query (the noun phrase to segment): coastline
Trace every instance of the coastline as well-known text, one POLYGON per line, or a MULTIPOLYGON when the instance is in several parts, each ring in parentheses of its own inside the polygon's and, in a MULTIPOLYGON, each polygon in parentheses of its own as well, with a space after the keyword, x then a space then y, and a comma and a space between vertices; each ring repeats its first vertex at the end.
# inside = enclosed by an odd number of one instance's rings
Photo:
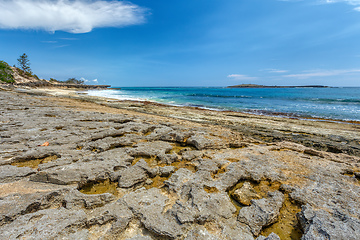
POLYGON ((360 122, 356 121, 347 121, 343 120, 306 117, 297 118, 284 116, 282 113, 274 116, 254 114, 245 112, 227 111, 220 111, 187 106, 177 106, 149 101, 120 100, 103 97, 90 96, 84 93, 76 90, 37 88, 39 89, 33 89, 23 90, 28 94, 48 94, 57 97, 63 97, 82 101, 86 101, 113 108, 133 111, 158 116, 175 119, 185 120, 198 123, 224 127, 233 130, 240 131, 250 137, 254 137, 259 140, 272 141, 292 141, 321 150, 336 152, 342 152, 358 156, 360 156, 360 122))
POLYGON ((301 119, 313 119, 345 122, 357 124, 360 120, 359 100, 355 97, 359 95, 355 92, 333 92, 332 88, 320 89, 320 92, 296 91, 283 91, 277 92, 273 90, 262 92, 252 88, 250 92, 246 89, 239 92, 235 88, 234 92, 223 88, 215 88, 209 92, 206 88, 199 87, 197 88, 124 88, 121 91, 113 90, 88 91, 88 95, 133 101, 148 101, 173 106, 184 107, 195 107, 208 110, 239 112, 259 115, 276 116, 301 119), (352 99, 352 94, 354 94, 355 99, 352 99), (333 94, 338 94, 337 98, 333 94), (326 98, 331 95, 332 97, 326 98))
POLYGON ((190 239, 205 232, 206 238, 237 239, 239 234, 249 240, 264 239, 260 236, 278 235, 282 240, 299 239, 303 237, 314 239, 320 234, 334 238, 360 237, 360 206, 360 125, 329 121, 305 120, 227 111, 223 112, 190 107, 178 107, 150 102, 128 101, 89 96, 75 90, 53 89, 19 89, 10 91, 0 91, 0 104, 2 108, 0 135, 0 236, 6 239, 33 234, 38 239, 42 239, 50 233, 53 238, 68 237, 82 239, 106 238, 133 239, 141 237, 145 239, 190 239), (241 197, 238 192, 245 192, 245 198, 241 197), (308 229, 322 229, 319 233, 308 229), (310 216, 315 216, 318 221, 312 221, 310 216), (253 219, 265 219, 258 223, 253 219), (263 203, 268 207, 264 213, 263 203))

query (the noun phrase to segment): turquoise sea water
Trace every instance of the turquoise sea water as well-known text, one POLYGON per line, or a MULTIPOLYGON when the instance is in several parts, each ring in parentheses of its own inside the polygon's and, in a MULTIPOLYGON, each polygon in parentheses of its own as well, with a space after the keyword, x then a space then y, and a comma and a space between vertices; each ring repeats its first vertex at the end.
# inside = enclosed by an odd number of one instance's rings
POLYGON ((294 117, 311 117, 331 119, 360 121, 360 88, 262 88, 245 88, 239 89, 198 87, 196 88, 167 88, 163 87, 159 88, 141 88, 138 87, 134 88, 127 88, 104 90, 94 90, 88 91, 89 95, 99 96, 119 99, 136 100, 144 100, 157 102, 167 104, 183 106, 192 106, 218 110, 228 110, 270 115, 280 115, 294 117))

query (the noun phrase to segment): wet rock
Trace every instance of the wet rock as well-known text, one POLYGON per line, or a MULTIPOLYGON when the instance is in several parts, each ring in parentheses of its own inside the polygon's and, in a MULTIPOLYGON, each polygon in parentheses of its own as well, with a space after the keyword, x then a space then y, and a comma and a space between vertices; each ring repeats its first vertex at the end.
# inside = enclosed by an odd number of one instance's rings
POLYGON ((303 228, 304 234, 302 238, 303 240, 318 239, 351 239, 355 240, 360 238, 360 223, 359 219, 353 217, 342 213, 340 211, 336 211, 332 214, 329 213, 321 209, 317 210, 313 209, 310 205, 306 205, 302 207, 302 211, 298 214, 298 218, 302 228, 303 228))
POLYGON ((255 236, 259 235, 260 231, 261 231, 262 227, 268 226, 276 221, 279 215, 280 208, 281 208, 284 201, 284 195, 280 192, 277 191, 268 193, 268 198, 258 199, 260 200, 251 200, 251 206, 247 207, 243 207, 240 211, 238 217, 238 221, 246 224, 250 227, 252 232, 255 236))
POLYGON ((81 230, 86 227, 86 214, 81 210, 70 210, 63 208, 58 209, 53 209, 41 210, 34 213, 30 213, 19 217, 14 221, 0 227, 0 238, 3 239, 57 239, 66 238, 70 235, 79 232, 77 235, 78 239, 88 239, 88 231, 81 230))
POLYGON ((236 190, 235 191, 232 195, 233 198, 241 204, 249 206, 252 199, 256 199, 260 198, 260 197, 254 189, 249 182, 245 182, 241 188, 236 190))
POLYGON ((36 173, 36 172, 34 169, 26 167, 18 167, 10 165, 3 165, 5 166, 0 166, 0 183, 12 182, 18 180, 22 178, 30 175, 36 173))

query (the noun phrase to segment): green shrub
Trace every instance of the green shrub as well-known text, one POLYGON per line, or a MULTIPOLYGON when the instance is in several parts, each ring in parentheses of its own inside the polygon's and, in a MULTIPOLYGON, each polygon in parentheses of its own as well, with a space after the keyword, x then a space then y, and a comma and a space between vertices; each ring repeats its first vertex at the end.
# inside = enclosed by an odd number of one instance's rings
POLYGON ((68 80, 64 81, 64 83, 69 84, 84 84, 84 81, 83 80, 79 80, 75 78, 69 78, 68 80))
POLYGON ((14 83, 15 81, 13 75, 13 71, 7 63, 3 61, 0 61, 0 81, 8 83, 14 83))

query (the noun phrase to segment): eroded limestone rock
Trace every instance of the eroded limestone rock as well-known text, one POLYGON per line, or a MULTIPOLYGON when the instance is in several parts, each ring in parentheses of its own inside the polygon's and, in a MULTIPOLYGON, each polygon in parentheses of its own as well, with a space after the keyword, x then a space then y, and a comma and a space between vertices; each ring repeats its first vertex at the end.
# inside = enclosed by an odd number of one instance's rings
POLYGON ((262 227, 268 226, 276 221, 279 215, 280 208, 281 208, 284 201, 284 197, 282 193, 278 191, 273 192, 269 192, 268 195, 270 197, 257 200, 251 200, 251 206, 242 208, 239 213, 238 217, 238 221, 239 221, 248 225, 255 236, 259 235, 260 231, 261 231, 262 227))

